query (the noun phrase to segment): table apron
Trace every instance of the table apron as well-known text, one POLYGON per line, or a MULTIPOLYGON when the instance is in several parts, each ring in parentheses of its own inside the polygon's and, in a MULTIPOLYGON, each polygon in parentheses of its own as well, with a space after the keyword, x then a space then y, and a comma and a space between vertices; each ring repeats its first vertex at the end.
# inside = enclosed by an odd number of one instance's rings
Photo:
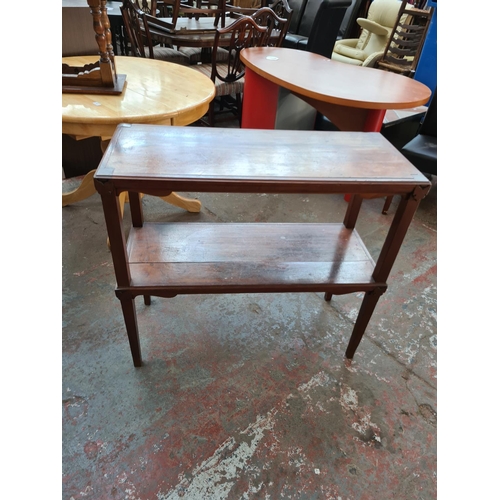
MULTIPOLYGON (((100 137, 104 139, 108 139, 112 137, 119 123, 110 124, 86 123, 75 123, 63 122, 62 127, 62 133, 75 136, 76 137, 100 137)), ((172 125, 172 118, 167 118, 167 119, 150 122, 156 125, 172 125)))

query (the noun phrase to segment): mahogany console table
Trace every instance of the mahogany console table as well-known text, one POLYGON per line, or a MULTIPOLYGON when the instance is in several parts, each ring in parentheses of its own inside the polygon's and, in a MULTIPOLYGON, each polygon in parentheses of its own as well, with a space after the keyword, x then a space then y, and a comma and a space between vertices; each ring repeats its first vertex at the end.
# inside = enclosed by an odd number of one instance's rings
POLYGON ((170 127, 153 125, 125 124, 119 125, 94 176, 95 187, 101 196, 117 283, 115 292, 121 303, 134 364, 138 368, 142 362, 134 299, 141 294, 149 305, 151 296, 172 297, 178 294, 293 292, 325 292, 325 300, 330 300, 333 294, 361 292, 365 294, 346 352, 346 358, 352 358, 367 326, 379 298, 387 289, 387 279, 417 207, 430 188, 430 182, 379 133, 297 131, 170 127), (148 223, 143 221, 140 192, 161 197, 178 190, 200 192, 261 193, 355 193, 349 204, 343 223, 148 223), (397 194, 402 196, 377 262, 373 260, 355 228, 363 196, 385 196, 397 194), (132 227, 126 241, 119 201, 120 192, 129 192, 132 227))

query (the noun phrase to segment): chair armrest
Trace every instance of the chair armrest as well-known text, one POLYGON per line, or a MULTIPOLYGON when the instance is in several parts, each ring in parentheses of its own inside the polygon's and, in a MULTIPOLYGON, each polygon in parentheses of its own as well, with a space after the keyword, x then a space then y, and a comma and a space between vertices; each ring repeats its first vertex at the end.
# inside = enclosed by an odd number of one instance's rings
POLYGON ((354 48, 358 40, 356 39, 348 39, 346 40, 340 40, 335 43, 333 51, 336 53, 349 58, 354 59, 361 61, 365 61, 367 57, 367 53, 362 50, 354 48))
POLYGON ((362 66, 367 67, 375 67, 376 63, 380 60, 384 52, 380 51, 381 52, 376 52, 369 55, 364 61, 362 65, 362 66))
POLYGON ((340 39, 342 40, 337 40, 334 46, 334 51, 338 44, 339 45, 343 45, 348 46, 354 48, 356 45, 358 41, 358 39, 340 39))
POLYGON ((367 30, 377 35, 384 36, 388 36, 391 32, 391 30, 383 26, 378 23, 368 19, 362 18, 357 18, 357 22, 362 28, 367 30))

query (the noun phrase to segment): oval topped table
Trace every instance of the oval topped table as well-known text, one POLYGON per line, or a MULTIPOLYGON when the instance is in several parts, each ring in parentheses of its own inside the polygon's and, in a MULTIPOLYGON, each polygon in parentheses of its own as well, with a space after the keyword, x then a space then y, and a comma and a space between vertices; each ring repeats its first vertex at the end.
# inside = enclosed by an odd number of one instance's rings
POLYGON ((309 104, 325 116, 341 130, 348 131, 380 131, 385 113, 387 109, 407 109, 425 104, 431 96, 431 90, 421 83, 406 77, 378 69, 361 67, 338 62, 314 53, 294 49, 271 47, 255 47, 244 49, 239 56, 246 66, 242 120, 242 128, 274 129, 277 109, 278 95, 281 86, 309 104))
MULTIPOLYGON (((214 83, 208 77, 189 67, 157 60, 132 57, 115 56, 116 72, 127 75, 124 91, 119 95, 73 94, 66 93, 62 95, 62 133, 70 135, 77 140, 97 136, 101 138, 101 148, 105 150, 105 144, 112 136, 119 123, 133 123, 182 126, 190 124, 201 118, 207 112, 211 101, 215 95, 214 83)), ((70 193, 63 194, 63 206, 85 199, 94 193, 93 170, 86 175, 78 188, 70 193)), ((199 200, 190 200, 173 193, 163 198, 170 203, 191 211, 199 211, 201 207, 199 200)), ((81 66, 98 61, 98 55, 93 56, 80 56, 63 58, 61 62, 74 66, 81 66)))

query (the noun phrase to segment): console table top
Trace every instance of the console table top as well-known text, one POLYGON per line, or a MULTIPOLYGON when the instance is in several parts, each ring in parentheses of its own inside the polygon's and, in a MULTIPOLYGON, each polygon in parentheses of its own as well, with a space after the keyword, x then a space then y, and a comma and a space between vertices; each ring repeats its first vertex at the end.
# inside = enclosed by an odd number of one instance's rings
POLYGON ((171 188, 176 191, 185 190, 207 191, 217 189, 229 192, 321 192, 337 193, 411 192, 416 185, 429 186, 429 180, 421 173, 379 133, 228 129, 216 128, 203 130, 193 127, 165 127, 150 125, 126 124, 119 126, 95 175, 95 180, 112 180, 114 185, 124 189, 142 180, 141 188, 152 187, 171 188))

